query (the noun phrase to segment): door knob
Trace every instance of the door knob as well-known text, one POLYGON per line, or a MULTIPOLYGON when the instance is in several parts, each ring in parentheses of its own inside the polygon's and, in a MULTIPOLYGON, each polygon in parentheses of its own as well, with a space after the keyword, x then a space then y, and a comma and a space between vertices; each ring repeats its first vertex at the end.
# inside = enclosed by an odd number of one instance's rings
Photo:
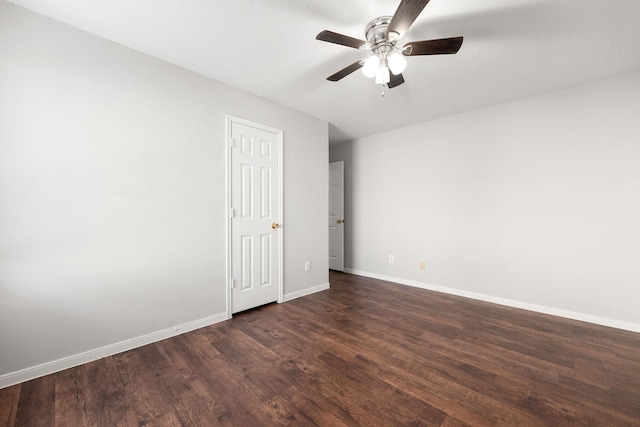
POLYGON ((341 224, 345 222, 343 221, 345 220, 339 219, 337 220, 337 224, 341 224))
POLYGON ((272 227, 273 229, 277 229, 281 226, 277 223, 272 223, 272 227))

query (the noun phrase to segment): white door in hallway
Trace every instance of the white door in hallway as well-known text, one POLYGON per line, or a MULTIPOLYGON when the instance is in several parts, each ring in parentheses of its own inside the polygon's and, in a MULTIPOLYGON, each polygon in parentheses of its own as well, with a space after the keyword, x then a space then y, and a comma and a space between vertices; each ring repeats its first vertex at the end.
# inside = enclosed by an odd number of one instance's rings
POLYGON ((282 300, 282 230, 281 226, 282 212, 282 131, 234 117, 227 116, 227 130, 229 141, 230 187, 230 240, 229 285, 231 289, 229 301, 231 308, 230 312, 235 313, 268 303, 282 300))
POLYGON ((329 268, 333 270, 344 271, 344 161, 329 163, 329 268))

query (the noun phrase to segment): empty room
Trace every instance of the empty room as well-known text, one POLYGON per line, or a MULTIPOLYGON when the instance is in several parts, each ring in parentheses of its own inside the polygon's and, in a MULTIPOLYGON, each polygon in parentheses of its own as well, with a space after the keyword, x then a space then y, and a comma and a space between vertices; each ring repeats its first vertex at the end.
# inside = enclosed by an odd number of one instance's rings
POLYGON ((640 3, 636 0, 496 0, 488 3, 465 0, 230 0, 154 1, 0 0, 0 426, 278 426, 640 426, 640 3))

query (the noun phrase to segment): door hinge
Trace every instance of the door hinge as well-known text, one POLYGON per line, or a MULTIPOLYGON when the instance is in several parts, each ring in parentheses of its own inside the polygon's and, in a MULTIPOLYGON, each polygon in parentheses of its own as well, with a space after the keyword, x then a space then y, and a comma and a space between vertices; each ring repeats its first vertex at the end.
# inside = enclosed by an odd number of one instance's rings
POLYGON ((237 287, 237 281, 238 283, 237 279, 232 279, 231 282, 231 289, 233 289, 237 287))
POLYGON ((232 148, 236 146, 237 145, 236 138, 230 138, 229 145, 232 148))

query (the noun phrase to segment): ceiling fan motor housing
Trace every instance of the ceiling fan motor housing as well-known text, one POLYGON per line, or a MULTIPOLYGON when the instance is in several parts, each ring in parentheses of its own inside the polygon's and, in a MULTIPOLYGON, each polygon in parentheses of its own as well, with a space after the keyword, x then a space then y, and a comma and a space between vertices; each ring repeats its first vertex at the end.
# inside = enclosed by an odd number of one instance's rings
POLYGON ((389 51, 395 44, 397 39, 391 36, 397 33, 394 33, 387 35, 387 29, 393 17, 391 16, 382 16, 371 21, 366 27, 365 31, 366 39, 372 51, 379 53, 382 51, 389 51))

